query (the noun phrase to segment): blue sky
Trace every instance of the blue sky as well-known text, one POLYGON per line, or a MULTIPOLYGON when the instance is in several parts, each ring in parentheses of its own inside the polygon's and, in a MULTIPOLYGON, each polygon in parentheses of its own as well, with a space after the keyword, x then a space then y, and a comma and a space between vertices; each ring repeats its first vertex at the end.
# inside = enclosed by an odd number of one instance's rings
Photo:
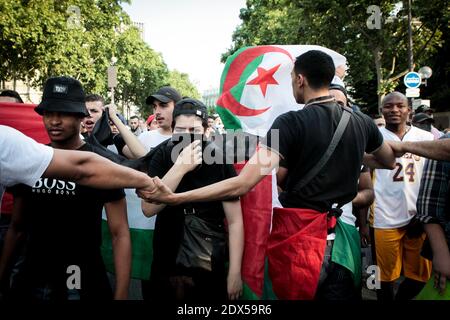
POLYGON ((122 5, 134 22, 143 22, 145 26, 145 41, 155 50, 162 53, 164 60, 170 69, 176 69, 187 74, 201 92, 207 89, 219 87, 220 77, 223 67, 220 61, 220 56, 231 44, 232 33, 240 22, 239 15, 239 9, 245 7, 245 0, 166 0, 162 1, 152 0, 133 0, 131 6, 126 4, 122 5))

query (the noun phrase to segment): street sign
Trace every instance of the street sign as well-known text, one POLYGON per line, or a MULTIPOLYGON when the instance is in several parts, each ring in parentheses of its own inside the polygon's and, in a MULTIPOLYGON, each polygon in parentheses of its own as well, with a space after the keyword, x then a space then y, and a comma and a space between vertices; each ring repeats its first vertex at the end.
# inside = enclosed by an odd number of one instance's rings
POLYGON ((421 84, 421 77, 419 73, 415 72, 408 72, 404 77, 404 83, 407 88, 419 88, 421 84))
POLYGON ((117 85, 117 67, 113 66, 109 66, 107 70, 108 82, 108 87, 111 88, 115 88, 117 85))
POLYGON ((406 91, 406 97, 409 98, 413 98, 420 97, 420 88, 407 88, 406 91))

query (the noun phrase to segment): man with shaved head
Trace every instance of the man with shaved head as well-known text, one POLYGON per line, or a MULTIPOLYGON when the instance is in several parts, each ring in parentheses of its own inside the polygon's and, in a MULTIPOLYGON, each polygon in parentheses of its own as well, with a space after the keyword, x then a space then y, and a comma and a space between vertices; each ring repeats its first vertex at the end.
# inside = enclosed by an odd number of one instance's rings
MULTIPOLYGON (((376 262, 380 269, 381 290, 377 291, 379 300, 394 300, 393 284, 400 276, 403 269, 404 279, 394 299, 403 300, 410 299, 416 296, 430 276, 431 270, 431 262, 421 257, 420 253, 425 236, 421 229, 415 228, 416 204, 425 158, 410 153, 406 153, 401 157, 396 158, 396 165, 394 170, 375 169, 373 178, 375 197, 369 220, 373 229, 375 248, 376 262)), ((408 126, 407 122, 411 109, 408 105, 407 99, 401 92, 393 92, 385 96, 382 102, 382 113, 387 125, 379 129, 386 141, 407 142, 426 141, 433 140, 432 134, 416 127, 408 126)))

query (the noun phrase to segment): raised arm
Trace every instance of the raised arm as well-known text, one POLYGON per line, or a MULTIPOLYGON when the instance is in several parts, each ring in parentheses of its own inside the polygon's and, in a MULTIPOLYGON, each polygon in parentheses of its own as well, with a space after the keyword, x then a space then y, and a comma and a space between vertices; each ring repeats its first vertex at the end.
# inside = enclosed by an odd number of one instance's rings
POLYGON ((114 105, 108 105, 104 108, 108 108, 109 116, 112 121, 119 131, 126 144, 123 151, 125 155, 130 156, 135 159, 142 157, 147 154, 147 150, 137 138, 122 122, 117 115, 117 107, 114 105))

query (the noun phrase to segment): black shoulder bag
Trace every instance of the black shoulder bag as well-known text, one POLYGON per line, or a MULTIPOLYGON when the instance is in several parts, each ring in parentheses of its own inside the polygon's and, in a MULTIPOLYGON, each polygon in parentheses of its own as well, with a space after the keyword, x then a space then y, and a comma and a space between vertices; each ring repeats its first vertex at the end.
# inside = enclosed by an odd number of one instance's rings
POLYGON ((327 149, 320 160, 316 163, 312 169, 298 182, 294 189, 297 192, 309 183, 320 171, 323 167, 328 161, 341 139, 350 119, 352 113, 351 109, 347 107, 343 107, 343 113, 337 128, 327 149))
POLYGON ((176 264, 188 268, 197 268, 212 271, 216 266, 224 266, 226 259, 227 246, 226 235, 223 224, 214 224, 199 217, 196 212, 195 208, 184 208, 184 234, 179 249, 176 261, 176 264))

